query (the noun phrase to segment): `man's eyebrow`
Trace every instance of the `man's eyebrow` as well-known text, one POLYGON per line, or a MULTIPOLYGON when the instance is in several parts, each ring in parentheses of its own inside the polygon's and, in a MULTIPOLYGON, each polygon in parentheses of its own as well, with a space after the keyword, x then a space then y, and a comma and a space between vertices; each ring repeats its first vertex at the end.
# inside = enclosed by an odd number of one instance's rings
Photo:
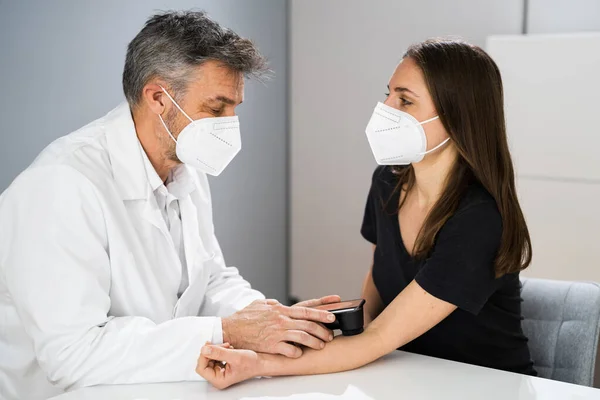
MULTIPOLYGON (((222 102, 229 105, 234 105, 238 104, 236 101, 230 98, 225 96, 220 95, 213 98, 209 98, 208 101, 211 102, 215 102, 217 101, 222 102)), ((238 103, 241 104, 242 102, 238 103)))

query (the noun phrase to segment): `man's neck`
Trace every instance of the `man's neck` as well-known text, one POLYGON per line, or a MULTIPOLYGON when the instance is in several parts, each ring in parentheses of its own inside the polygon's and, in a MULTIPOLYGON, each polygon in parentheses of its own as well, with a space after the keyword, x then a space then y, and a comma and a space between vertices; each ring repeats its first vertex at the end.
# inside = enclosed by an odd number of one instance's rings
MULTIPOLYGON (((165 150, 166 144, 161 135, 167 132, 158 132, 156 124, 152 124, 150 116, 146 116, 142 110, 137 110, 132 113, 137 137, 141 145, 152 165, 162 181, 165 183, 171 171, 178 164, 168 158, 165 150)), ((164 130, 161 124, 160 129, 164 130)))

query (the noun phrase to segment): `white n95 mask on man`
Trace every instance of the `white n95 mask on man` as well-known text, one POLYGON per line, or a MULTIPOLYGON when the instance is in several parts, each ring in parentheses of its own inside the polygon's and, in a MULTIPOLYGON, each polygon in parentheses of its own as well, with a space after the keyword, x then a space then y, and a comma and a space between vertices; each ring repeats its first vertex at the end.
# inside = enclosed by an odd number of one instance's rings
POLYGON ((233 159, 241 149, 241 137, 238 117, 215 117, 193 120, 177 103, 165 89, 161 87, 165 94, 190 122, 180 133, 176 140, 159 114, 159 117, 164 127, 176 145, 176 154, 180 161, 210 175, 218 176, 233 159))
POLYGON ((416 163, 422 160, 426 154, 433 152, 448 142, 449 138, 427 152, 427 139, 422 125, 439 118, 439 115, 419 123, 412 115, 379 102, 375 108, 371 118, 365 130, 370 146, 376 161, 380 165, 407 165, 411 163, 416 163))

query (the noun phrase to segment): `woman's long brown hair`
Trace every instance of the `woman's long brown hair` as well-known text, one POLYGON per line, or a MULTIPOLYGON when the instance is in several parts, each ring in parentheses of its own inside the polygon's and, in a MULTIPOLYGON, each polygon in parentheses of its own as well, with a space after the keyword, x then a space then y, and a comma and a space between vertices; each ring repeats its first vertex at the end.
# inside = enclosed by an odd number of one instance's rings
MULTIPOLYGON (((458 152, 458 158, 448 176, 443 193, 427 217, 415 242, 415 257, 426 257, 433 248, 437 234, 445 223, 455 212, 469 184, 475 179, 488 191, 495 200, 501 216, 503 232, 495 263, 495 272, 497 277, 522 270, 529 266, 532 252, 529 232, 516 193, 514 171, 507 140, 504 111, 502 82, 498 67, 488 54, 479 47, 457 40, 431 39, 410 47, 404 56, 413 59, 422 71, 440 119, 458 152)), ((415 183, 414 169, 410 166, 396 169, 399 180, 399 188, 404 188, 409 192, 415 183)))

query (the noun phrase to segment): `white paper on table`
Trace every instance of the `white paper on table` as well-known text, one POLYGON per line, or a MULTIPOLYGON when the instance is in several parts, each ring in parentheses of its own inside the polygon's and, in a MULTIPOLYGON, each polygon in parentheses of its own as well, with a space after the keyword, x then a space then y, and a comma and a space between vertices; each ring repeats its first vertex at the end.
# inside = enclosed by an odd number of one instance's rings
POLYGON ((257 397, 244 397, 239 400, 375 400, 368 396, 355 386, 349 385, 343 394, 339 395, 335 395, 323 393, 304 393, 281 397, 280 396, 276 397, 265 396, 257 397))

